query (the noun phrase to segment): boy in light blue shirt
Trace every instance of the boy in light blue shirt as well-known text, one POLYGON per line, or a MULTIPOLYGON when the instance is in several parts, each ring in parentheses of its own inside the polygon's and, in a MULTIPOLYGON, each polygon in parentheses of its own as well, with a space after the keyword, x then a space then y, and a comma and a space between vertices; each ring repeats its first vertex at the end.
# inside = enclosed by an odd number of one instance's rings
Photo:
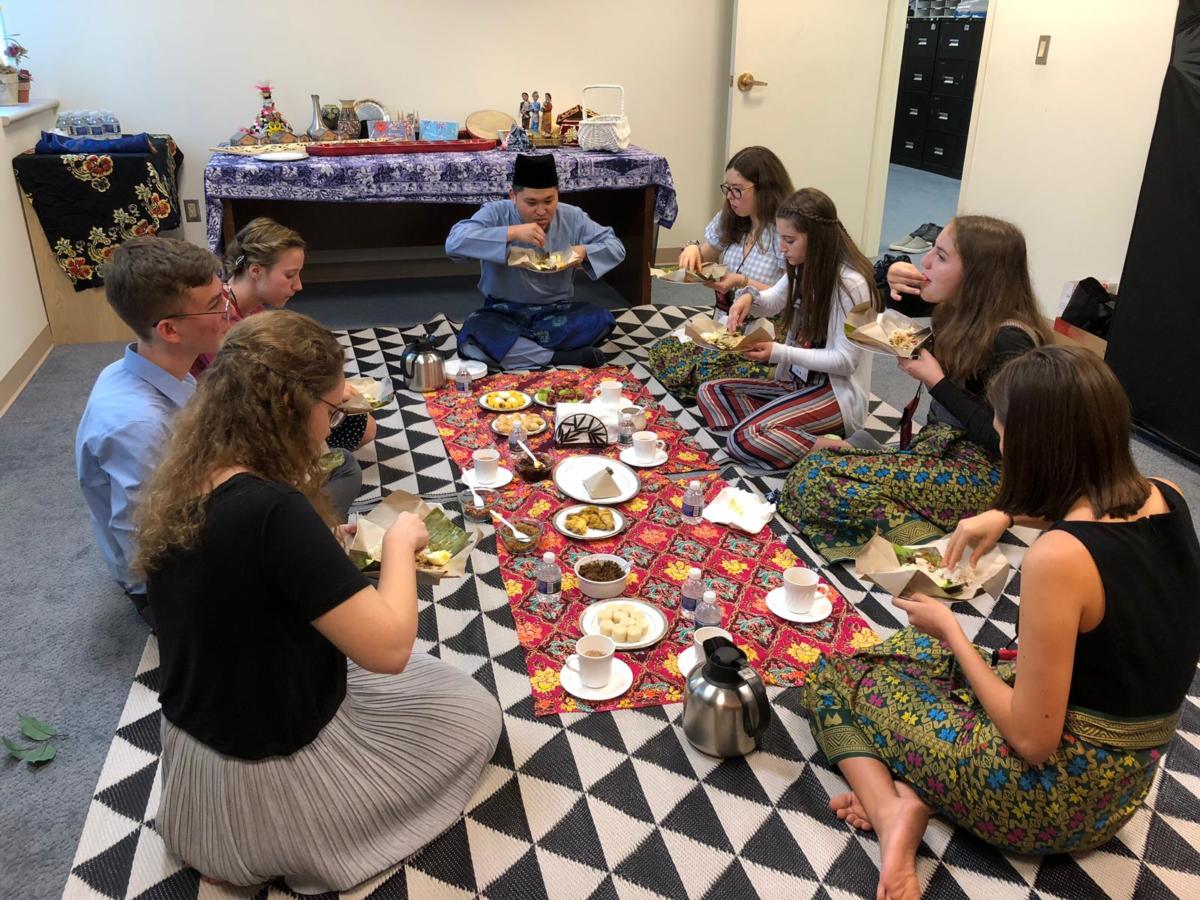
POLYGON ((76 434, 76 459, 78 480, 90 514, 94 536, 111 573, 145 619, 148 615, 144 581, 129 570, 136 550, 134 514, 141 486, 147 482, 158 456, 169 437, 171 419, 190 399, 197 383, 188 372, 198 355, 215 353, 229 325, 229 305, 219 277, 219 263, 211 253, 185 241, 155 237, 132 238, 114 252, 105 277, 107 300, 138 339, 126 349, 123 358, 105 368, 95 382, 76 434))

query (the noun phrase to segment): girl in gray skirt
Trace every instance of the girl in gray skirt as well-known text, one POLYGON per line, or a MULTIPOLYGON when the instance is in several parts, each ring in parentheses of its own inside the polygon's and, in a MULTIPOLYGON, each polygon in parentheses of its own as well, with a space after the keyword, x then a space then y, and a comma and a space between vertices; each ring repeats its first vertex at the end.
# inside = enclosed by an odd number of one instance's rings
POLYGON ((386 534, 379 587, 374 589, 345 554, 333 530, 317 458, 330 429, 343 419, 343 350, 326 330, 300 314, 282 311, 245 320, 233 328, 191 403, 179 416, 170 445, 146 494, 138 563, 147 576, 149 601, 155 613, 162 671, 162 792, 156 825, 167 847, 209 879, 250 886, 282 875, 294 891, 309 893, 350 888, 403 860, 449 827, 460 816, 498 740, 502 720, 495 699, 466 673, 413 649, 418 622, 414 555, 428 540, 422 521, 403 514, 386 534))

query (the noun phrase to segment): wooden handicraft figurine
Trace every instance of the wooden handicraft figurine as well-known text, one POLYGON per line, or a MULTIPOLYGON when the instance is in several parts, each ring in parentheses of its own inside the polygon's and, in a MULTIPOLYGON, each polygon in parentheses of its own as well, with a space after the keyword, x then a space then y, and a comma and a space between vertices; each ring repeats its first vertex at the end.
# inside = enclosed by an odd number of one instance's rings
POLYGON ((528 130, 530 125, 531 109, 531 105, 528 92, 522 92, 521 97, 521 101, 519 107, 519 112, 520 124, 522 129, 528 130))
POLYGON ((540 126, 542 105, 539 101, 539 91, 534 91, 532 95, 532 101, 530 105, 531 116, 528 130, 535 133, 540 130, 540 126))
POLYGON ((553 106, 550 92, 547 92, 544 100, 541 105, 541 131, 546 134, 551 134, 554 121, 552 115, 553 106))

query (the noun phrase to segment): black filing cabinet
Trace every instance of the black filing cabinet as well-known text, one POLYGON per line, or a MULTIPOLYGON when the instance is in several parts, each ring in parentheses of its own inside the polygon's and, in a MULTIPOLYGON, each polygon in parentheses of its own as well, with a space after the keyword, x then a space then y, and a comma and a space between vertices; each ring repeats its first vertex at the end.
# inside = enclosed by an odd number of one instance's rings
POLYGON ((907 22, 892 146, 891 162, 924 169, 955 178, 961 177, 985 19, 909 18, 907 22))

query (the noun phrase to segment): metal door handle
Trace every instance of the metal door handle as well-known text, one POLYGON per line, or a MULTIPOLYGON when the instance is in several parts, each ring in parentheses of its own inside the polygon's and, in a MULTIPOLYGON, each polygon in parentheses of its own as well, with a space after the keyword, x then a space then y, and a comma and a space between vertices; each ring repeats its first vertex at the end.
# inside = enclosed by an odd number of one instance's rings
POLYGON ((947 113, 942 112, 938 114, 938 119, 942 121, 948 120, 949 116, 947 113))
POLYGON ((739 90, 743 92, 749 92, 754 86, 767 86, 767 82, 755 80, 753 74, 747 72, 739 75, 736 80, 736 85, 739 90))

